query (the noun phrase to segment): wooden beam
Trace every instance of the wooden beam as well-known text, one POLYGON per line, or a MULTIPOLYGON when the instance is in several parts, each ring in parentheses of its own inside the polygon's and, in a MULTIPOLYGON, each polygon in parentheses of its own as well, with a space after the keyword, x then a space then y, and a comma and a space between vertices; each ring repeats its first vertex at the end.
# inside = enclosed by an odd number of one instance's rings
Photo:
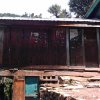
POLYGON ((66 62, 67 66, 70 66, 70 58, 69 45, 69 28, 66 28, 66 52, 67 50, 66 55, 66 62))
POLYGON ((98 28, 96 28, 97 37, 97 41, 98 51, 98 58, 99 68, 100 66, 100 29, 98 28))
POLYGON ((81 69, 77 68, 79 69, 75 68, 75 66, 70 66, 73 67, 68 70, 61 70, 63 71, 59 70, 43 70, 39 71, 35 70, 18 70, 18 71, 14 73, 10 73, 9 70, 3 71, 3 73, 6 73, 5 76, 2 74, 4 76, 1 76, 1 72, 0 71, 0 76, 3 77, 12 76, 17 78, 17 77, 32 76, 56 76, 69 75, 73 75, 84 76, 82 75, 88 76, 92 76, 90 75, 95 76, 97 76, 95 75, 100 76, 100 68, 85 68, 83 69, 79 68, 81 69))
POLYGON ((82 47, 83 51, 82 49, 83 53, 83 65, 85 68, 85 51, 84 38, 84 29, 82 29, 82 47))
POLYGON ((24 94, 25 88, 24 89, 25 85, 25 80, 23 78, 19 77, 18 78, 14 78, 13 83, 13 91, 12 100, 25 100, 25 92, 24 94))
POLYGON ((97 25, 93 24, 95 25, 83 24, 58 24, 60 25, 56 25, 56 26, 69 27, 95 27, 100 28, 100 25, 97 25))

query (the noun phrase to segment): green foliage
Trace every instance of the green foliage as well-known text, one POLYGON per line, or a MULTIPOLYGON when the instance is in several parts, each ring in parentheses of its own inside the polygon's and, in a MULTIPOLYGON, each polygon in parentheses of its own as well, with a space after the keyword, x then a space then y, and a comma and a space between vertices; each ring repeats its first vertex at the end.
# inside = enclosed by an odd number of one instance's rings
POLYGON ((49 12, 58 18, 60 14, 61 10, 61 6, 60 6, 56 4, 54 5, 53 5, 48 9, 48 13, 49 12))
POLYGON ((86 13, 88 9, 89 9, 91 4, 92 4, 93 0, 70 0, 69 4, 70 10, 70 11, 75 13, 77 17, 83 17, 86 13))
POLYGON ((4 92, 7 99, 7 100, 11 100, 12 98, 12 94, 11 96, 12 92, 12 79, 8 78, 5 78, 4 85, 4 92))
POLYGON ((48 12, 52 14, 57 18, 64 18, 71 17, 70 14, 65 10, 67 9, 61 9, 61 6, 60 6, 56 4, 54 6, 53 4, 50 8, 49 6, 48 12))
POLYGON ((60 14, 59 17, 60 18, 70 18, 71 17, 70 13, 67 12, 66 9, 63 9, 60 14))
POLYGON ((8 13, 0 13, 0 17, 20 17, 20 15, 8 13))
POLYGON ((36 15, 32 16, 31 14, 31 18, 42 18, 42 14, 38 14, 40 15, 36 15))
POLYGON ((15 14, 9 13, 0 13, 0 17, 20 17, 33 18, 42 18, 42 14, 36 15, 34 15, 34 13, 29 14, 26 12, 22 15, 15 14))
POLYGON ((21 16, 22 17, 28 17, 28 13, 24 12, 26 13, 21 16))

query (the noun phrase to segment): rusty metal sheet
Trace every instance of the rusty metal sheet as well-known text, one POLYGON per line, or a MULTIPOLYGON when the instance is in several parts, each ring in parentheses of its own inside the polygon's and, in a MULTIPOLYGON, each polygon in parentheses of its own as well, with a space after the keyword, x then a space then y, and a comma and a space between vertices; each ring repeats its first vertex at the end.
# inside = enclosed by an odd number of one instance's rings
POLYGON ((25 99, 24 92, 24 79, 15 79, 13 85, 13 100, 24 100, 25 99))

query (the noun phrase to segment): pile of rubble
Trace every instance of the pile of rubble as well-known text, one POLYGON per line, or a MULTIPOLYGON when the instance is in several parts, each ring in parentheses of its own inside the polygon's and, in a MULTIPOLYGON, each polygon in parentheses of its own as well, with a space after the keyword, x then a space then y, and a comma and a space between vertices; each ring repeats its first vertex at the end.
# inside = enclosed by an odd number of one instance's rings
POLYGON ((54 90, 51 91, 47 90, 45 91, 41 91, 41 95, 40 98, 41 96, 40 100, 77 100, 73 98, 70 96, 70 95, 59 92, 53 91, 54 90))
POLYGON ((39 100, 100 100, 100 77, 83 77, 67 76, 59 76, 59 79, 58 84, 41 84, 41 86, 40 90, 41 88, 40 92, 41 90, 40 95, 41 93, 40 97, 41 99, 39 100))

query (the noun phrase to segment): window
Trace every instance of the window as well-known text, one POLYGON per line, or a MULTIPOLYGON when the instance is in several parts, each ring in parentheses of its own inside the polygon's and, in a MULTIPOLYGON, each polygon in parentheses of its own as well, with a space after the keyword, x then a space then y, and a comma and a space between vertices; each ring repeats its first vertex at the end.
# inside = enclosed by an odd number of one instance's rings
POLYGON ((70 53, 70 65, 73 66, 83 65, 83 53, 82 40, 82 30, 81 29, 73 28, 71 29, 70 30, 69 44, 70 46, 69 45, 70 53))

